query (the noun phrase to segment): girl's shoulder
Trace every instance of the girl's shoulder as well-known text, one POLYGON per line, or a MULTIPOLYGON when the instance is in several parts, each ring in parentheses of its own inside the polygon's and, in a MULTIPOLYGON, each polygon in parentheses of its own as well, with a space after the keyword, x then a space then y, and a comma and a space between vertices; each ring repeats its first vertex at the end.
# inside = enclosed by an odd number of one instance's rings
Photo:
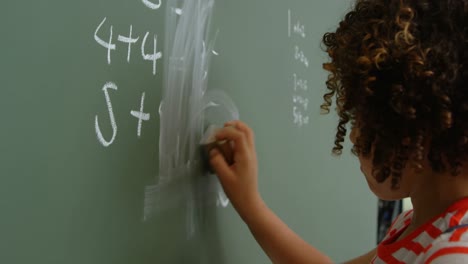
POLYGON ((468 263, 468 199, 463 199, 450 207, 445 213, 441 215, 426 228, 425 232, 428 237, 434 237, 430 243, 425 247, 423 252, 414 263, 468 263), (438 236, 437 233, 441 233, 438 236))
POLYGON ((437 216, 409 234, 402 238, 398 239, 411 222, 413 215, 413 211, 407 211, 402 213, 395 219, 390 228, 385 239, 379 244, 376 258, 372 263, 424 263, 468 263, 468 199, 454 204, 443 213, 437 216))
POLYGON ((421 257, 421 263, 431 263, 435 264, 440 263, 468 263, 468 224, 461 224, 461 225, 452 227, 446 232, 445 232, 433 241, 425 251, 425 252, 421 257))

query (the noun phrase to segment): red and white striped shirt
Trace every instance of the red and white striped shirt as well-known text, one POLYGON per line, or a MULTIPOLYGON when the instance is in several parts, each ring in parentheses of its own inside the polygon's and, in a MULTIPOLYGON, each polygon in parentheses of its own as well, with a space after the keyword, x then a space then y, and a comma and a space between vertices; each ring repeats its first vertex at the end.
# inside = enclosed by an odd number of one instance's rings
POLYGON ((402 239, 396 242, 398 238, 410 224, 413 214, 413 210, 400 214, 392 224, 386 236, 378 246, 376 256, 370 263, 377 264, 390 263, 394 264, 407 263, 424 264, 428 263, 437 264, 468 263, 468 226, 459 226, 468 224, 468 197, 451 205, 445 212, 429 221, 425 224, 402 239))

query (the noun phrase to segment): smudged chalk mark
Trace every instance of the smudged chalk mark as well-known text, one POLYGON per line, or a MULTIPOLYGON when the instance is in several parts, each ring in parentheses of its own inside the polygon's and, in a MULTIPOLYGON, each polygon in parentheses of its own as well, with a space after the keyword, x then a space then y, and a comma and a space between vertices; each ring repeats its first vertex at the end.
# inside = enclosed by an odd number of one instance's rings
POLYGON ((158 109, 158 114, 161 115, 162 113, 163 105, 163 101, 161 101, 159 106, 158 109))
POLYGON ((239 114, 236 106, 226 93, 216 90, 207 90, 210 71, 209 67, 212 56, 219 54, 214 49, 215 39, 210 32, 210 24, 215 0, 168 0, 167 5, 164 53, 163 97, 159 108, 160 122, 159 145, 159 172, 153 184, 145 188, 143 219, 147 220, 158 212, 170 208, 183 207, 187 208, 187 233, 190 238, 196 235, 197 229, 203 221, 203 209, 209 206, 228 206, 229 201, 225 196, 218 180, 215 176, 208 175, 200 151, 200 140, 207 126, 214 124, 223 124, 227 121, 238 118, 239 114), (176 12, 180 6, 181 13, 176 12))

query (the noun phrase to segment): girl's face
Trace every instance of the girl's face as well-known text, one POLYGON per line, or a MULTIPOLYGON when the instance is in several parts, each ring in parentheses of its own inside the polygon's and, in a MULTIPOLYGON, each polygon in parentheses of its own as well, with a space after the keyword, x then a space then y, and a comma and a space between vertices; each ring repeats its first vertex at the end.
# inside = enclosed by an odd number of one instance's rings
MULTIPOLYGON (((360 165, 361 170, 365 177, 369 187, 376 196, 383 200, 397 200, 405 198, 409 196, 409 187, 411 186, 410 182, 411 178, 408 172, 408 170, 406 167, 402 172, 402 176, 399 182, 399 189, 391 189, 391 177, 388 177, 384 182, 380 183, 372 176, 372 158, 373 154, 371 154, 371 157, 365 158, 360 155, 359 157, 360 165)), ((359 128, 353 127, 350 136, 350 140, 354 145, 359 134, 359 128)), ((371 153, 374 151, 372 149, 371 153)))

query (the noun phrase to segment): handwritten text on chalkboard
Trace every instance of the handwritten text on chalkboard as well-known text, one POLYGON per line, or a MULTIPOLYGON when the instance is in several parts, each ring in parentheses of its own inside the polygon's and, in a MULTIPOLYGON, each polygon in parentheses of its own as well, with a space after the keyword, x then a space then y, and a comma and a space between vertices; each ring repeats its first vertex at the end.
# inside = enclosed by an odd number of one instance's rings
MULTIPOLYGON (((308 114, 309 99, 306 94, 308 91, 308 80, 301 77, 296 73, 292 73, 293 89, 292 99, 293 103, 293 122, 296 126, 301 127, 309 124, 310 118, 308 114)), ((294 40, 294 54, 293 59, 306 69, 309 67, 309 61, 307 57, 304 52, 297 43, 302 39, 306 39, 306 29, 305 25, 298 20, 293 25, 292 20, 292 15, 291 10, 288 10, 288 37, 294 40), (298 37, 298 40, 293 39, 298 37)))
MULTIPOLYGON (((105 16, 95 29, 94 36, 95 41, 106 50, 107 64, 112 65, 112 53, 121 49, 126 50, 127 56, 127 63, 131 63, 132 51, 132 45, 140 45, 140 51, 141 59, 152 62, 152 75, 157 75, 157 63, 162 57, 162 52, 158 51, 158 41, 156 33, 149 39, 150 33, 148 30, 143 36, 133 36, 133 25, 129 25, 128 33, 122 33, 115 36, 113 24, 105 27, 107 20, 105 16), (150 42, 152 40, 152 46, 150 42)), ((116 139, 118 128, 113 109, 109 90, 117 91, 118 87, 116 83, 110 81, 105 83, 102 89, 105 99, 108 111, 110 123, 112 130, 112 135, 110 139, 106 139, 101 131, 99 119, 98 115, 95 116, 95 130, 98 141, 105 147, 110 146, 116 139)), ((139 110, 130 110, 130 115, 138 119, 137 128, 137 137, 141 137, 143 121, 150 121, 150 113, 144 112, 145 92, 143 92, 141 97, 139 110)), ((142 0, 142 3, 149 8, 154 10, 159 9, 161 5, 161 1, 156 1, 142 0)), ((182 10, 175 10, 174 12, 180 15, 182 10)))
MULTIPOLYGON (((152 62, 152 71, 153 75, 156 75, 157 60, 161 59, 162 53, 157 50, 157 35, 153 35, 153 42, 152 49, 151 53, 146 53, 146 48, 148 37, 150 33, 146 32, 140 45, 141 47, 141 55, 143 59, 152 62)), ((99 36, 102 26, 106 22, 107 18, 105 17, 95 30, 94 37, 96 42, 107 50, 107 62, 110 66, 111 62, 111 52, 117 50, 117 46, 114 42, 113 33, 113 27, 114 26, 110 25, 109 30, 109 38, 108 43, 99 36)), ((130 24, 130 31, 128 37, 120 35, 117 38, 117 40, 125 45, 127 49, 127 62, 130 62, 132 45, 137 43, 140 37, 132 37, 132 31, 133 27, 130 24)))

